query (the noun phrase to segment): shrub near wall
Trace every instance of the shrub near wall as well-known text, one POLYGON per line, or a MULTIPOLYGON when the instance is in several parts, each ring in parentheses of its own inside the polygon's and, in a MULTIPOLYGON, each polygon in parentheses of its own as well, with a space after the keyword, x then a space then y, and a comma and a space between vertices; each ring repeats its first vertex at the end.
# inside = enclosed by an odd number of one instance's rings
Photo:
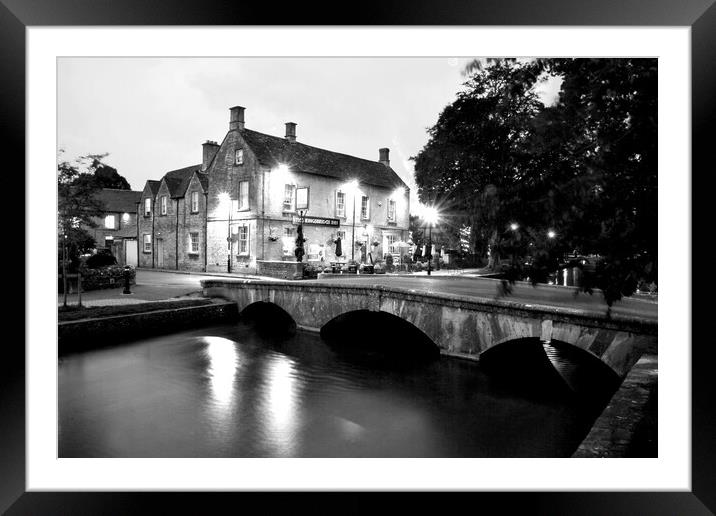
MULTIPOLYGON (((124 267, 113 265, 94 269, 90 269, 83 267, 81 271, 82 275, 82 286, 83 290, 93 290, 122 287, 124 284, 124 267)), ((136 272, 134 268, 130 268, 130 284, 135 284, 136 272)))

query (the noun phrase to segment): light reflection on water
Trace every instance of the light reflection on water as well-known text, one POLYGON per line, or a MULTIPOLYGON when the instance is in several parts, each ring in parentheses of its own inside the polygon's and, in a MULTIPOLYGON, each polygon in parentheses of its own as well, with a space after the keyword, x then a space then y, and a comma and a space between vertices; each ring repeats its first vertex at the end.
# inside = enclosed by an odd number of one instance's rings
POLYGON ((347 361, 333 352, 317 335, 301 333, 286 341, 259 337, 247 326, 223 325, 154 338, 128 345, 63 356, 59 366, 59 453, 61 457, 488 457, 569 456, 589 429, 589 423, 576 405, 556 395, 551 399, 532 399, 495 385, 481 370, 477 363, 447 358, 413 369, 378 368, 347 361))

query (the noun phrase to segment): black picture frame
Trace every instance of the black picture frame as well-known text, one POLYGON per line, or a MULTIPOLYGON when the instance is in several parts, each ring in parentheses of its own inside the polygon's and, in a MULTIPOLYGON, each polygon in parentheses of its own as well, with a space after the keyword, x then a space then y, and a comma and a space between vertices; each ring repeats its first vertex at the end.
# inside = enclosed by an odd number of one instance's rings
MULTIPOLYGON (((648 0, 544 0, 539 2, 507 0, 429 2, 418 0, 402 4, 394 0, 338 5, 326 2, 295 2, 279 8, 270 3, 224 2, 216 0, 116 0, 112 2, 92 0, 0 0, 0 67, 2 74, 0 93, 5 133, 3 140, 5 164, 6 191, 21 199, 32 193, 24 180, 25 160, 25 28, 30 26, 113 25, 282 25, 286 24, 327 25, 540 25, 691 26, 692 114, 692 196, 694 204, 701 204, 701 197, 710 194, 708 188, 695 186, 714 173, 711 152, 714 142, 716 83, 716 7, 713 0, 648 0)), ((259 497, 259 493, 169 493, 25 492, 25 350, 17 337, 3 343, 0 433, 0 509, 8 514, 92 514, 156 512, 159 503, 162 513, 212 513, 211 506, 226 504, 230 511, 258 502, 265 514, 280 509, 310 508, 314 512, 327 508, 343 513, 364 512, 384 503, 384 495, 376 493, 344 493, 339 500, 334 494, 276 493, 259 497)), ((692 491, 686 492, 455 493, 449 504, 460 503, 482 511, 498 508, 501 513, 517 509, 531 513, 568 514, 710 514, 716 511, 716 451, 714 445, 716 433, 715 403, 709 395, 714 361, 712 347, 704 332, 692 331, 692 491)), ((423 509, 446 509, 442 497, 426 496, 433 493, 411 493, 400 498, 403 513, 413 506, 423 509)), ((711 217, 692 217, 692 241, 702 246, 711 217)), ((708 301, 696 303, 691 299, 693 330, 703 329, 708 301)), ((20 275, 14 273, 7 292, 20 292, 20 275)), ((687 260, 692 260, 693 250, 683 250, 687 260)), ((690 343, 663 343, 686 346, 690 343)))

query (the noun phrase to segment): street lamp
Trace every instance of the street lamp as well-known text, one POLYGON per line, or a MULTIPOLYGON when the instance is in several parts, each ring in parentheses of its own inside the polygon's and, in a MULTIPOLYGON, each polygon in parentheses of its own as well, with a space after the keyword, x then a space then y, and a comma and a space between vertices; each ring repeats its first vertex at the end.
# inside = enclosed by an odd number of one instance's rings
POLYGON ((220 206, 224 205, 228 206, 228 217, 227 240, 227 272, 231 274, 231 265, 232 259, 231 254, 231 213, 232 215, 231 199, 229 194, 225 192, 221 192, 218 197, 220 206))
POLYGON ((436 224, 438 220, 439 216, 438 212, 436 208, 432 206, 429 206, 424 209, 423 217, 428 225, 428 267, 427 274, 431 276, 432 248, 432 239, 431 234, 432 226, 436 224))
POLYGON ((547 234, 547 235, 549 239, 553 239, 557 236, 556 235, 555 231, 551 230, 549 230, 547 234))

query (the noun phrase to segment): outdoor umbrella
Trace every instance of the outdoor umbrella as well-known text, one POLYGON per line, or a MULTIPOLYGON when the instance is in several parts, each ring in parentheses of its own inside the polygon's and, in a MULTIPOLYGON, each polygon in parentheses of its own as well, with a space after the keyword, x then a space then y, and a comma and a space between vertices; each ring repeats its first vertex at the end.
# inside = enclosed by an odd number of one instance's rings
POLYGON ((336 257, 338 257, 342 256, 342 248, 341 239, 342 238, 338 237, 335 242, 336 246, 335 253, 336 257))

